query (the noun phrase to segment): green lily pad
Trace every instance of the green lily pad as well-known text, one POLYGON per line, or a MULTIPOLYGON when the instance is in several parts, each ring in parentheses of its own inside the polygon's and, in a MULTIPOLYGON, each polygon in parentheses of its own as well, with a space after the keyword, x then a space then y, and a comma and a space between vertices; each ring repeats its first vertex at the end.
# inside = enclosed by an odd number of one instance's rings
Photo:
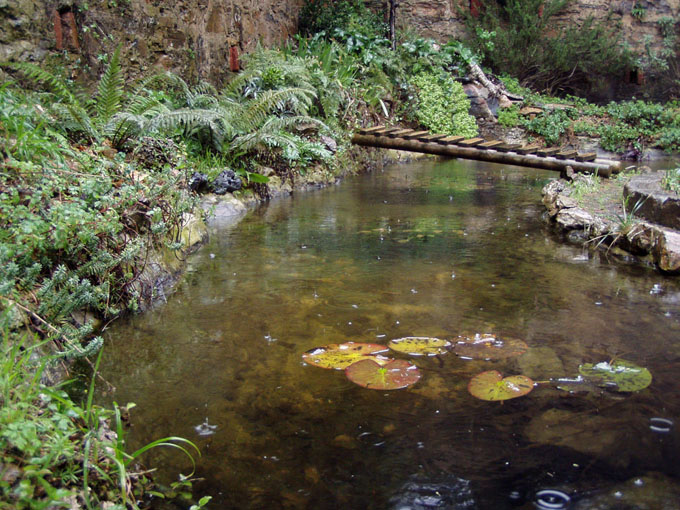
POLYGON ((426 356, 434 356, 447 353, 451 343, 446 340, 436 338, 422 337, 403 337, 405 338, 393 339, 388 343, 388 347, 393 350, 410 355, 417 356, 425 355, 426 356))
POLYGON ((345 372, 349 380, 365 388, 379 390, 388 390, 401 389, 414 384, 420 379, 421 375, 417 367, 405 360, 393 360, 387 363, 383 366, 372 359, 364 359, 351 365, 346 368, 345 372))
POLYGON ((632 392, 642 390, 651 384, 652 380, 652 376, 648 369, 639 366, 629 361, 618 359, 612 363, 602 362, 595 364, 588 363, 579 366, 579 373, 584 376, 598 381, 599 385, 621 392, 632 392))
POLYGON ((492 334, 477 334, 473 337, 459 337, 454 347, 454 352, 459 356, 473 359, 496 360, 522 355, 527 351, 528 347, 526 343, 521 340, 513 338, 499 338, 492 334))
POLYGON ((534 382, 528 377, 520 375, 510 376, 505 378, 497 371, 493 370, 483 372, 473 377, 468 384, 468 391, 475 397, 483 400, 492 401, 501 401, 515 398, 523 396, 531 392, 534 386, 534 382))
POLYGON ((329 369, 343 370, 352 364, 358 361, 369 358, 376 358, 377 363, 390 361, 384 357, 378 357, 379 354, 388 352, 388 348, 384 345, 364 343, 347 342, 340 344, 331 344, 309 350, 302 355, 304 361, 313 366, 329 369))

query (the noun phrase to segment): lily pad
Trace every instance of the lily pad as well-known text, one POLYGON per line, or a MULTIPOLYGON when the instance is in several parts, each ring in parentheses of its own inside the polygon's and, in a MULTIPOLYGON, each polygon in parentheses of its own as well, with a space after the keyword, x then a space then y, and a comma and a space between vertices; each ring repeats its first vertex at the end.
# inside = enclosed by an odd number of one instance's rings
POLYGON ((414 384, 420 379, 421 374, 417 367, 405 360, 392 360, 383 366, 372 359, 365 359, 352 364, 345 371, 349 380, 365 388, 379 390, 388 390, 401 389, 414 384))
POLYGON ((515 398, 523 396, 531 392, 534 386, 534 382, 528 377, 520 375, 510 376, 505 378, 497 371, 493 370, 483 372, 473 377, 468 385, 468 391, 475 397, 483 400, 492 401, 501 401, 515 398))
POLYGON ((379 357, 379 354, 387 352, 388 348, 384 345, 365 343, 346 342, 341 344, 331 344, 309 350, 302 355, 304 361, 313 366, 329 369, 343 370, 352 364, 365 359, 374 359, 378 363, 385 363, 391 360, 389 358, 379 357))
POLYGON ((415 356, 434 356, 447 353, 451 343, 446 340, 436 338, 422 337, 403 337, 405 338, 393 339, 388 343, 388 347, 395 351, 415 356))
POLYGON ((621 392, 632 392, 641 390, 649 386, 652 380, 652 376, 648 369, 639 366, 629 361, 618 359, 612 363, 602 362, 596 364, 588 363, 579 366, 579 374, 597 381, 599 385, 621 392))
POLYGON ((526 343, 521 340, 513 338, 499 338, 492 334, 477 334, 473 337, 460 337, 454 346, 454 352, 459 356, 473 359, 496 360, 522 355, 527 351, 528 347, 526 343))

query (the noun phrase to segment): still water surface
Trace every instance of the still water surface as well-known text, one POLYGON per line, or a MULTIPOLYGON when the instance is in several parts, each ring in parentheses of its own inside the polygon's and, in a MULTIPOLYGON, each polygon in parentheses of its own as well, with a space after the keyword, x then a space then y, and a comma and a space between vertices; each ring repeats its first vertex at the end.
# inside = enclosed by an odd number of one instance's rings
MULTIPOLYGON (((644 496, 674 505, 680 491, 680 435, 650 430, 651 418, 680 419, 680 284, 648 269, 623 265, 558 241, 541 221, 540 189, 554 174, 536 170, 460 161, 427 161, 398 166, 347 180, 339 186, 276 201, 251 213, 235 227, 214 232, 208 245, 191 258, 186 277, 164 304, 109 329, 102 375, 118 388, 101 401, 136 402, 129 440, 138 445, 169 434, 186 437, 200 446, 197 492, 214 496, 210 508, 427 508, 413 503, 480 509, 533 508, 534 493, 545 488, 561 488, 585 508, 637 508, 644 496), (360 389, 337 372, 304 365, 301 354, 317 346, 346 341, 384 342, 404 336, 454 337, 479 332, 522 338, 531 348, 523 357, 502 361, 466 361, 451 355, 417 360, 423 379, 410 389, 389 392, 360 389), (606 361, 618 356, 649 368, 654 378, 650 387, 636 394, 568 393, 543 383, 527 396, 500 404, 476 400, 465 390, 470 377, 486 369, 529 376, 539 381, 577 375, 580 363, 606 361)), ((145 461, 166 467, 165 480, 192 467, 178 452, 155 450, 145 461)))

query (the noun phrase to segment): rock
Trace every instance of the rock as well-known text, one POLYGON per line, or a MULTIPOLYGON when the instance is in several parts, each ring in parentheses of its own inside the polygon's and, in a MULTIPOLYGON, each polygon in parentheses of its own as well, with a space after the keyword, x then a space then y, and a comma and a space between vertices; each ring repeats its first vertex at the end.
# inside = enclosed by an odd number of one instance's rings
POLYGON ((560 175, 561 178, 566 180, 571 181, 574 179, 575 173, 573 168, 569 165, 567 165, 563 170, 560 175))
POLYGON ((638 175, 633 177, 625 184, 623 193, 627 211, 657 224, 675 229, 680 231, 680 196, 674 192, 663 189, 662 182, 664 175, 663 171, 654 173, 638 175))
POLYGON ((561 192, 564 191, 566 185, 564 181, 558 180, 551 181, 543 188, 542 193, 543 196, 542 201, 548 211, 549 215, 553 218, 557 215, 560 209, 556 205, 557 198, 559 197, 561 192))
POLYGON ((469 112, 472 115, 477 118, 495 121, 495 116, 486 100, 482 94, 482 88, 488 97, 488 91, 482 87, 469 83, 462 86, 470 102, 471 106, 469 112))
POLYGON ((447 475, 440 479, 433 480, 417 474, 401 487, 398 493, 391 497, 389 501, 389 508, 396 510, 426 510, 433 509, 462 510, 472 510, 477 508, 470 485, 469 481, 451 475, 447 475))
POLYGON ((680 233, 661 228, 657 229, 658 235, 653 251, 654 260, 660 270, 673 274, 680 274, 680 233))
POLYGON ((531 442, 556 446, 566 447, 585 454, 600 457, 604 454, 616 450, 621 443, 622 435, 626 432, 616 429, 606 418, 595 415, 586 415, 559 409, 550 409, 542 414, 533 418, 525 430, 525 434, 531 442))
POLYGON ((337 152, 337 144, 335 140, 328 136, 322 135, 321 134, 320 139, 328 149, 330 151, 333 153, 337 152))
POLYGON ((223 228, 236 223, 244 216, 247 211, 247 207, 243 202, 232 195, 217 196, 215 195, 206 195, 202 198, 201 207, 208 215, 208 224, 212 227, 217 226, 223 228))
POLYGON ((179 147, 170 139, 158 139, 150 137, 142 137, 139 141, 139 143, 132 153, 132 157, 139 163, 142 168, 153 170, 161 168, 167 164, 172 164, 174 157, 179 151, 179 147))
POLYGON ((527 350, 528 351, 518 358, 518 363, 522 374, 536 380, 561 377, 565 375, 565 370, 562 362, 553 349, 544 346, 534 347, 527 350))
POLYGON ((555 217, 557 224, 564 230, 581 230, 588 227, 594 223, 594 219, 591 214, 584 210, 576 207, 565 209, 561 209, 555 217))
POLYGON ((640 510, 674 510, 680 508, 680 489, 676 481, 660 473, 650 473, 637 477, 624 482, 579 499, 571 506, 571 510, 619 510, 623 509, 640 510))
POLYGON ((624 249, 635 255, 642 256, 649 254, 653 249, 660 234, 658 230, 650 225, 639 223, 634 225, 625 232, 619 242, 624 249))
POLYGON ((188 185, 189 189, 195 192, 199 193, 206 192, 209 186, 208 181, 206 174, 198 172, 194 172, 188 181, 188 185))
POLYGON ((216 177, 211 186, 213 193, 220 195, 239 190, 242 188, 242 181, 240 177, 236 175, 234 171, 229 169, 223 171, 216 177))
POLYGON ((499 108, 509 108, 513 106, 515 104, 506 95, 502 95, 499 100, 499 108))

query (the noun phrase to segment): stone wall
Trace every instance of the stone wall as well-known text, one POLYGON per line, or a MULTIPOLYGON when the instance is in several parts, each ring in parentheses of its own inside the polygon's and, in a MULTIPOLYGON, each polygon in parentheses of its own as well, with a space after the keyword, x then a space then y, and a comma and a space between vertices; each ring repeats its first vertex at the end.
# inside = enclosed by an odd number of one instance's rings
POLYGON ((73 60, 81 58, 80 68, 94 73, 101 68, 99 56, 120 44, 131 75, 147 71, 151 68, 170 69, 180 72, 185 76, 218 81, 228 73, 231 59, 252 50, 260 43, 267 46, 284 41, 296 31, 298 14, 302 0, 92 0, 64 1, 0 0, 0 60, 42 60, 49 50, 64 50, 73 60))
MULTIPOLYGON (((571 4, 560 16, 558 22, 579 25, 590 16, 603 21, 609 19, 609 23, 616 24, 620 23, 624 38, 636 52, 644 51, 644 41, 647 36, 651 37, 652 47, 658 50, 663 40, 659 27, 659 20, 664 17, 672 17, 677 24, 680 20, 680 0, 572 0, 571 4), (637 17, 633 15, 635 5, 641 6, 643 17, 637 17)), ((450 38, 459 38, 464 36, 464 27, 459 14, 460 10, 469 11, 471 3, 482 5, 496 0, 440 0, 399 0, 397 10, 397 25, 417 32, 424 36, 444 41, 450 38)), ((367 3, 376 10, 385 12, 389 0, 368 0, 367 3)))
MULTIPOLYGON (((42 60, 50 50, 61 50, 75 62, 79 58, 81 72, 96 75, 102 68, 100 57, 120 44, 131 75, 148 72, 149 68, 172 69, 189 78, 201 78, 215 82, 227 76, 231 57, 250 51, 260 42, 265 46, 284 41, 296 31, 298 13, 303 0, 0 0, 0 61, 15 60, 42 60)), ((658 21, 666 16, 680 21, 680 0, 574 0, 561 17, 562 22, 580 24, 589 16, 620 24, 625 38, 634 50, 643 52, 645 37, 650 37, 657 51, 663 43, 658 21), (642 6, 644 17, 635 17, 633 7, 642 6)), ((470 9, 471 2, 479 5, 496 0, 398 0, 397 21, 399 26, 439 40, 462 37, 464 32, 459 10, 470 9)), ((381 12, 387 12, 388 0, 366 0, 367 4, 381 12)))

